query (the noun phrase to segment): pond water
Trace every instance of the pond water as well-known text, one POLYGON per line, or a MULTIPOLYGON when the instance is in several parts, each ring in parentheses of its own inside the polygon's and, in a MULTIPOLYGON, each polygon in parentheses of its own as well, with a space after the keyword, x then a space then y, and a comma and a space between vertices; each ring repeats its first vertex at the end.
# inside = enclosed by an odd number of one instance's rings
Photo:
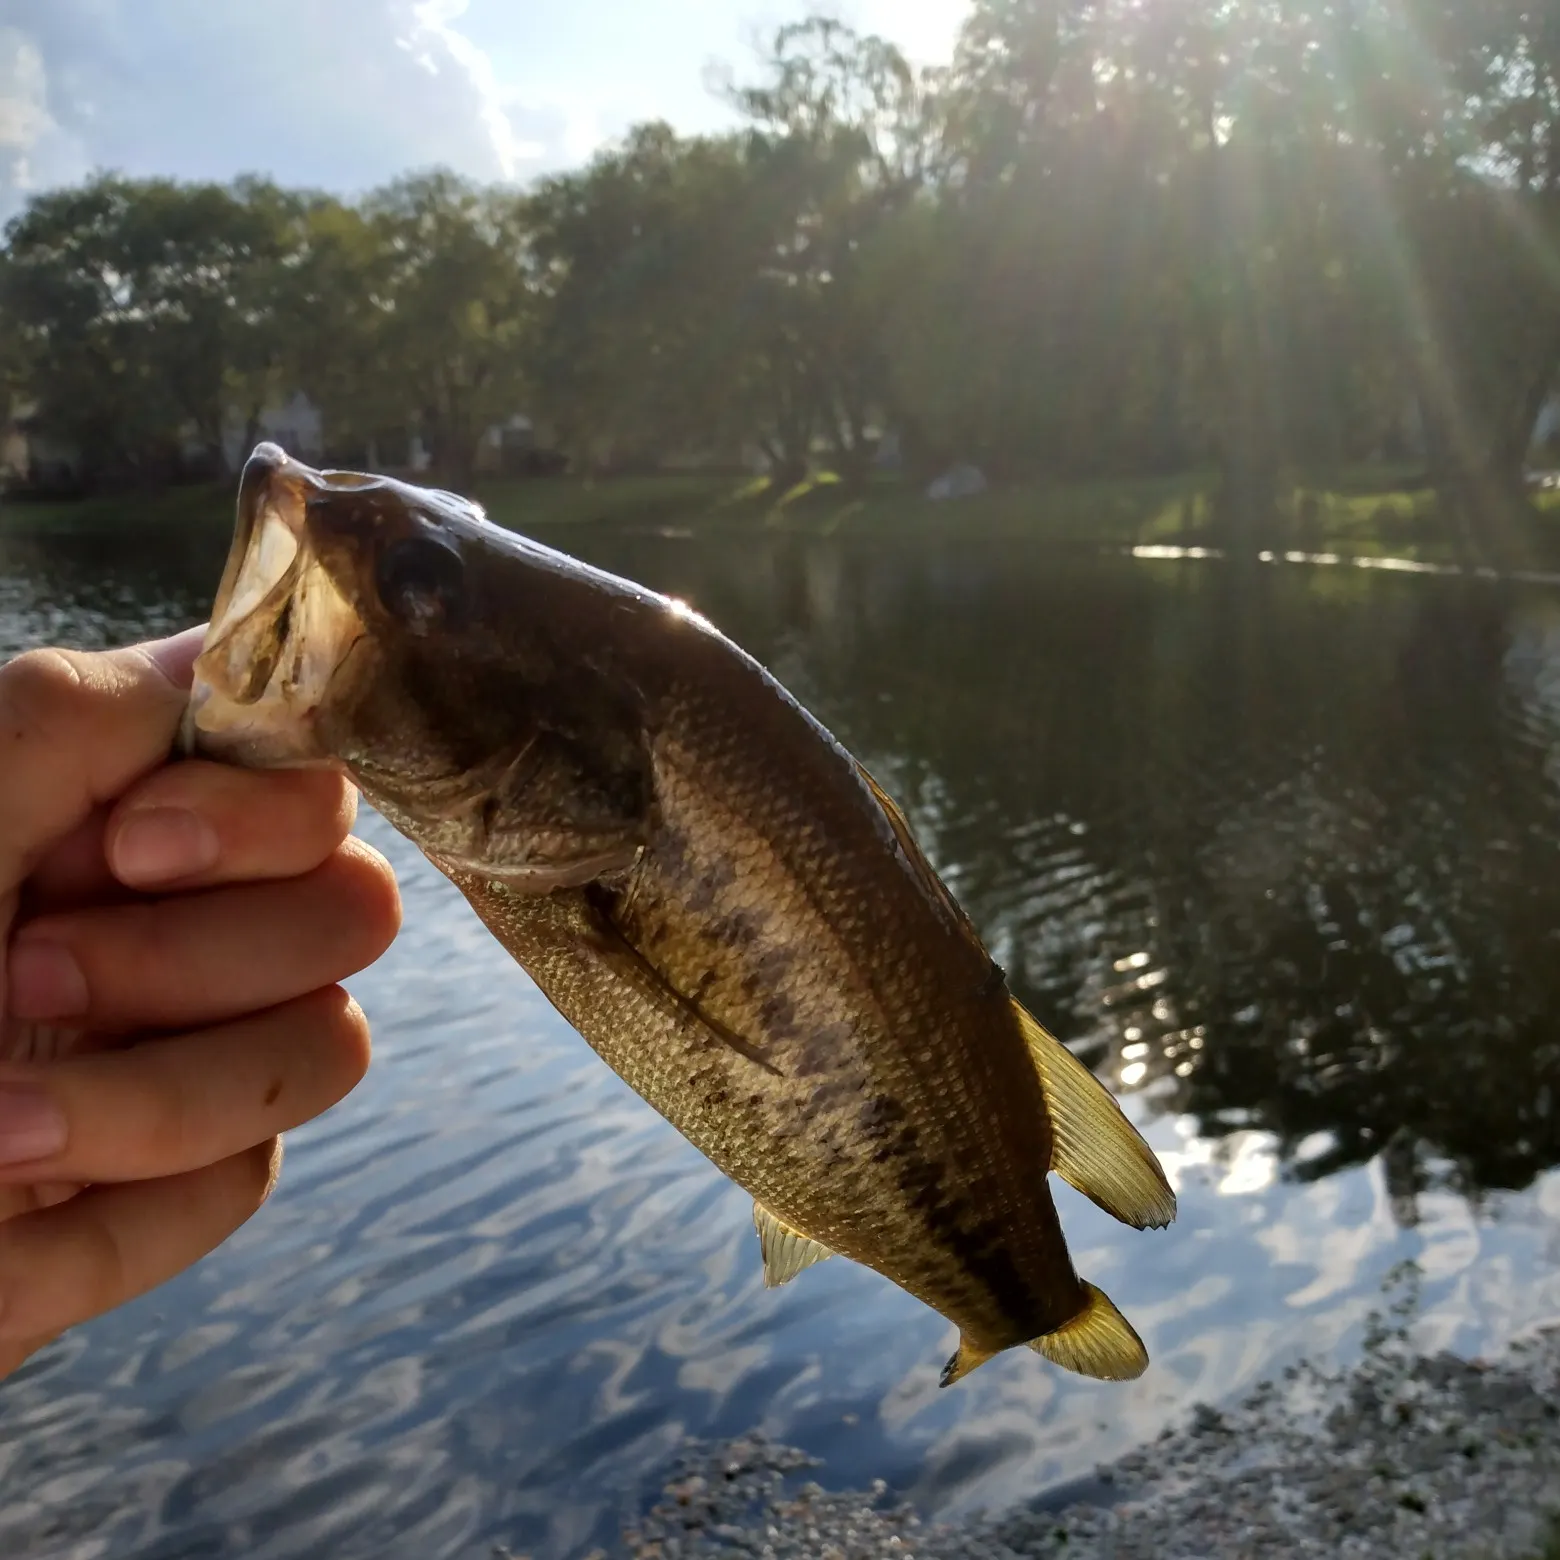
MULTIPOLYGON (((1230 1400, 1304 1353, 1347 1361, 1394 1265, 1420 1264, 1423 1343, 1486 1350, 1560 1311, 1560 591, 1346 569, 1060 555, 1006 543, 877 545, 770 535, 727 542, 576 531, 558 539, 593 560, 685 597, 771 667, 885 782, 1026 1001, 1116 1088, 1176 1179, 1182 1214, 1169 1232, 1134 1234, 1057 1188, 1078 1269, 1104 1287, 1144 1334, 1155 1364, 1136 1384, 1094 1385, 1018 1350, 939 1392, 953 1329, 866 1269, 831 1261, 778 1292, 763 1289, 749 1202, 597 1061, 432 869, 373 815, 359 827, 403 873, 407 928, 389 955, 351 984, 377 1031, 375 1068, 351 1100, 291 1138, 283 1185, 263 1214, 195 1272, 58 1343, 0 1389, 0 1555, 54 1557, 479 1557, 499 1543, 542 1560, 606 1545, 651 1495, 679 1439, 762 1429, 827 1458, 826 1483, 889 1483, 942 1514, 1038 1496, 1153 1435, 1197 1401, 1230 1400)), ((42 641, 98 646, 199 620, 227 541, 210 534, 0 537, 0 654, 42 641)))

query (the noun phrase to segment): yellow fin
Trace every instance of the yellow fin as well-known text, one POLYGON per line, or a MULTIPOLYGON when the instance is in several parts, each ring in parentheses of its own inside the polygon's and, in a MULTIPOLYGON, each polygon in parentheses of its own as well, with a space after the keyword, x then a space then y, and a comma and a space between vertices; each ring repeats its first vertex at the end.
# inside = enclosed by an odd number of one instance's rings
POLYGON ((1087 1297, 1085 1308, 1058 1330, 1030 1341, 1027 1346, 1062 1368, 1101 1380, 1131 1380, 1141 1375, 1149 1364, 1147 1352, 1139 1336, 1102 1291, 1087 1282, 1082 1285, 1087 1297))
POLYGON ((967 1336, 961 1332, 959 1348, 946 1364, 939 1380, 939 1387, 947 1387, 958 1381, 999 1352, 973 1344, 967 1336))
POLYGON ((786 1224, 756 1200, 753 1209, 754 1221, 760 1241, 766 1287, 777 1287, 789 1281, 806 1268, 833 1255, 829 1249, 786 1224))
POLYGON ((1113 1096, 1077 1058, 1014 1000, 1013 1007, 1040 1075, 1053 1133, 1052 1170, 1116 1219, 1137 1228, 1161 1228, 1175 1220, 1177 1202, 1156 1156, 1124 1114, 1113 1096))

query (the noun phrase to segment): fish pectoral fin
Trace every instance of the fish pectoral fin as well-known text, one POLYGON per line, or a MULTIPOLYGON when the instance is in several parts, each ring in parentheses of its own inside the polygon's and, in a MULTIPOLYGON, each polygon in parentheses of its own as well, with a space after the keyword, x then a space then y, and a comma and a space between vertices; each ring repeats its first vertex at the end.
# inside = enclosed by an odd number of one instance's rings
POLYGON ((581 887, 611 874, 627 871, 633 867, 642 848, 638 840, 628 840, 619 846, 555 859, 517 864, 449 853, 439 854, 427 852, 431 861, 448 875, 456 872, 484 879, 493 891, 539 896, 568 888, 581 887))
POLYGON ((693 999, 677 989, 659 969, 633 944, 626 939, 611 916, 610 905, 587 889, 588 914, 592 923, 591 942, 596 956, 615 968, 620 977, 642 989, 654 989, 660 1002, 674 1008, 687 1023, 698 1026, 740 1056, 774 1076, 783 1076, 781 1069, 768 1059, 758 1047, 701 1009, 693 999))
POLYGON ((808 1267, 833 1255, 827 1247, 796 1230, 755 1200, 753 1207, 754 1222, 760 1241, 766 1287, 778 1287, 788 1282, 808 1267))
POLYGON ((1176 1200, 1156 1155, 1128 1120, 1109 1090, 1068 1050, 1016 1001, 1012 1002, 1040 1077, 1053 1135, 1052 1170, 1116 1219, 1137 1228, 1163 1228, 1176 1217, 1176 1200))
POLYGON ((946 1364, 939 1379, 939 1386, 945 1388, 958 1381, 999 1352, 973 1343, 968 1336, 961 1332, 959 1348, 946 1364))
POLYGON ((1085 1282, 1082 1286, 1088 1299, 1083 1309, 1060 1328, 1030 1341, 1027 1346, 1062 1368, 1096 1379, 1116 1381, 1135 1379, 1145 1371, 1149 1362, 1147 1351, 1136 1332, 1101 1290, 1085 1282))

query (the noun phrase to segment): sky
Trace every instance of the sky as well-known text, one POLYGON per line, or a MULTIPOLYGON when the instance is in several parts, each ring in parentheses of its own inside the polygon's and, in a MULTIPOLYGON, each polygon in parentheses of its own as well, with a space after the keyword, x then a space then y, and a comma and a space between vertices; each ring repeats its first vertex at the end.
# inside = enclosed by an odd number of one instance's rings
POLYGON ((223 181, 244 172, 267 173, 285 184, 358 194, 410 169, 439 163, 476 178, 518 180, 577 164, 636 121, 664 117, 686 133, 720 128, 731 116, 709 87, 709 68, 723 64, 743 73, 754 59, 754 42, 777 25, 822 8, 864 30, 883 33, 921 62, 945 59, 967 0, 834 0, 825 8, 797 0, 0 0, 0 222, 15 214, 31 192, 77 181, 95 170, 223 181))

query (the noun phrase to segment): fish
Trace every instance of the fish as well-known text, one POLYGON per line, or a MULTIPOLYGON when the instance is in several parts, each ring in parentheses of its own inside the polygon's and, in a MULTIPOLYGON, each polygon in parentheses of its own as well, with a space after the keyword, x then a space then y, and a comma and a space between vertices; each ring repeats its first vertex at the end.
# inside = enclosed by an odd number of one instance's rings
POLYGON ((185 750, 253 768, 327 766, 339 771, 456 886, 483 923, 607 1066, 751 1197, 765 1283, 779 1286, 833 1254, 867 1266, 941 1314, 960 1334, 942 1384, 1021 1344, 1068 1371, 1106 1380, 1132 1380, 1149 1362, 1142 1339, 1102 1291, 1076 1274, 1048 1179, 1052 1172, 1131 1228, 1164 1228, 1177 1206, 1161 1164, 1104 1084, 1017 1001, 973 924, 921 851, 905 816, 861 763, 763 667, 690 607, 494 524, 468 499, 374 474, 316 470, 263 443, 240 475, 236 529, 185 715, 185 750))

